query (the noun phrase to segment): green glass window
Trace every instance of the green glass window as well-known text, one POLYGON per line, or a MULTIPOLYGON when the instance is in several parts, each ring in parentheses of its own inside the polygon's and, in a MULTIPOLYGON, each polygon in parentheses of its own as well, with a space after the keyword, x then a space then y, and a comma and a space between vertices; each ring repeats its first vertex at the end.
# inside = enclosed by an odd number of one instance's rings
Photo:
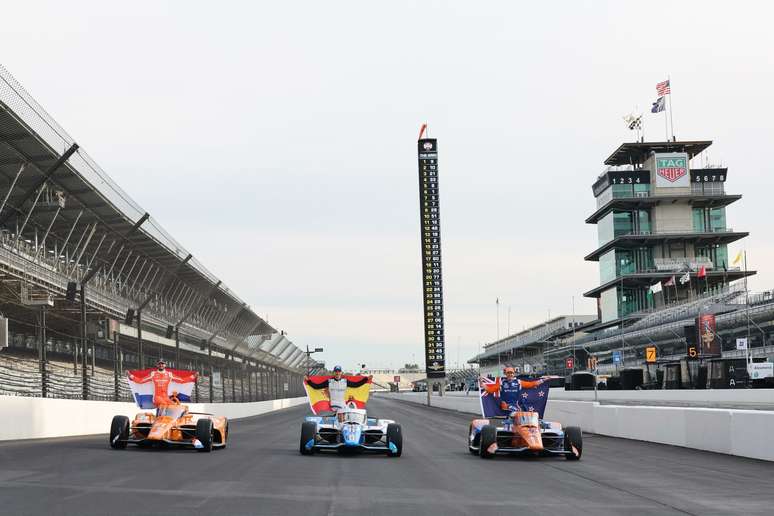
POLYGON ((634 184, 634 196, 637 197, 646 196, 650 195, 650 184, 634 184))
POLYGON ((725 208, 713 208, 709 210, 709 219, 711 231, 720 231, 726 229, 726 223, 725 208))
POLYGON ((725 208, 721 207, 722 208, 693 208, 692 213, 694 230, 704 232, 714 232, 726 230, 726 223, 725 208))
POLYGON ((631 234, 634 230, 633 217, 631 212, 614 212, 614 236, 617 237, 623 235, 631 234))
POLYGON ((694 231, 702 232, 706 232, 706 226, 704 216, 704 208, 692 208, 693 227, 694 231))
POLYGON ((611 186, 613 195, 614 198, 633 197, 633 192, 632 185, 626 184, 615 184, 611 186))
POLYGON ((638 222, 638 231, 641 233, 650 233, 651 231, 650 213, 649 210, 637 210, 638 222))
POLYGON ((729 265, 728 258, 728 253, 727 246, 724 244, 716 246, 715 255, 715 265, 716 269, 721 269, 725 266, 727 269, 729 265))

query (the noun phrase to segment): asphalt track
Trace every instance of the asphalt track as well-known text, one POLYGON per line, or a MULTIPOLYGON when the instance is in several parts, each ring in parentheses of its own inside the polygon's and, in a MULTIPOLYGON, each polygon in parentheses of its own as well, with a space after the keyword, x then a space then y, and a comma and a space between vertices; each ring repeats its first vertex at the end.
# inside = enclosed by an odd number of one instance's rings
POLYGON ((403 457, 322 455, 301 456, 298 451, 300 421, 308 408, 298 407, 231 423, 231 446, 209 454, 181 450, 109 449, 106 436, 0 443, 0 515, 84 515, 131 514, 206 515, 212 514, 365 515, 545 514, 588 515, 623 514, 772 514, 774 510, 774 464, 699 451, 586 434, 583 460, 571 463, 561 458, 525 459, 502 457, 487 461, 470 455, 463 444, 469 418, 463 414, 378 397, 369 404, 370 413, 398 420, 403 425, 405 444, 403 457))

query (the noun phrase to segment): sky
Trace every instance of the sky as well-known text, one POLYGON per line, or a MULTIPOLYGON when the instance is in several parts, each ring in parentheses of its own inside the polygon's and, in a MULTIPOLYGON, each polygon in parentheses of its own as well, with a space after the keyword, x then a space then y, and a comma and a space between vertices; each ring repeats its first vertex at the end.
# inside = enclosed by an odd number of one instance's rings
POLYGON ((3 7, 2 64, 112 177, 202 263, 298 346, 323 347, 320 359, 347 367, 391 368, 423 360, 423 344, 416 139, 422 122, 438 140, 447 357, 447 368, 463 364, 487 342, 563 313, 594 314, 595 303, 581 294, 598 285, 598 266, 582 258, 596 247, 596 228, 583 222, 596 208, 590 185, 604 169, 602 162, 621 143, 635 140, 621 118, 631 112, 645 112, 645 139, 664 140, 664 117, 648 113, 657 82, 671 78, 674 128, 677 139, 711 139, 710 162, 730 167, 726 191, 745 196, 727 209, 729 227, 751 233, 729 251, 747 250, 753 291, 774 288, 771 196, 774 167, 765 155, 774 139, 773 7, 764 2, 471 2, 395 0, 388 2, 14 2, 3 7))

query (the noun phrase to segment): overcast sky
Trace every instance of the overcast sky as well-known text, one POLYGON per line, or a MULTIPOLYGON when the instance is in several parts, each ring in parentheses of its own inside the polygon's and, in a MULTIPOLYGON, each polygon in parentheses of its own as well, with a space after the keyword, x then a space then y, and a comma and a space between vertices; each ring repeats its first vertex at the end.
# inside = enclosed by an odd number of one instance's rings
MULTIPOLYGON (((761 270, 749 285, 757 291, 774 287, 772 200, 774 167, 767 156, 774 140, 774 37, 770 26, 774 11, 766 2, 390 2, 15 2, 4 4, 0 36, 3 64, 120 185, 217 276, 300 346, 324 346, 323 360, 348 366, 394 367, 423 357, 416 139, 421 122, 427 121, 439 147, 447 350, 449 366, 464 362, 497 334, 495 298, 501 298, 500 335, 571 310, 574 295, 576 313, 595 313, 595 303, 580 295, 598 284, 598 265, 582 258, 596 247, 596 228, 583 221, 596 208, 590 186, 603 169, 602 161, 622 142, 634 140, 621 116, 655 101, 655 84, 671 75, 675 133, 679 139, 713 139, 710 160, 730 167, 726 191, 745 195, 728 209, 729 226, 752 234, 730 251, 747 248, 750 267, 761 270)), ((646 114, 646 139, 664 139, 663 117, 646 114)))

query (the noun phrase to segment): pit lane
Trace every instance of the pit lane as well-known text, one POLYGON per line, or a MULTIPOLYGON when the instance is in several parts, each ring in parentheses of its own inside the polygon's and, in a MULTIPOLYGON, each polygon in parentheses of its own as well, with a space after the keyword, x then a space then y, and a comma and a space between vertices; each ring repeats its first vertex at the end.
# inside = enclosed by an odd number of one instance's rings
POLYGON ((231 423, 230 447, 206 455, 188 450, 148 450, 132 447, 119 452, 109 449, 106 436, 97 436, 0 443, 0 504, 3 514, 100 515, 107 514, 221 514, 398 515, 402 513, 436 515, 517 513, 522 514, 770 514, 774 498, 770 485, 773 465, 766 462, 661 445, 585 434, 583 459, 577 463, 558 458, 523 459, 502 456, 486 462, 467 453, 464 438, 470 417, 456 412, 376 397, 369 404, 370 414, 398 420, 404 428, 404 454, 399 458, 371 455, 345 456, 321 453, 308 458, 298 453, 300 422, 308 407, 297 407, 231 423))

